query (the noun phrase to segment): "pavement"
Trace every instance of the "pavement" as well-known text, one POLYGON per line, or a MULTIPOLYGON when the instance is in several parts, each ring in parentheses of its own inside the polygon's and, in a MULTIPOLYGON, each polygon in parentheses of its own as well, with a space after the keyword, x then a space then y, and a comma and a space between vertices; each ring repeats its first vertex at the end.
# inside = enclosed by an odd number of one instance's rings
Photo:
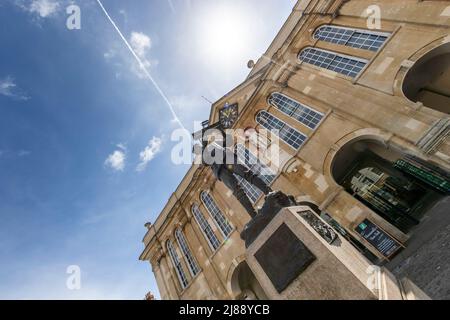
POLYGON ((419 225, 411 231, 411 239, 406 243, 406 248, 391 261, 385 265, 399 280, 407 277, 426 293, 431 299, 442 300, 446 300, 450 299, 450 197, 446 197, 430 209, 419 225))

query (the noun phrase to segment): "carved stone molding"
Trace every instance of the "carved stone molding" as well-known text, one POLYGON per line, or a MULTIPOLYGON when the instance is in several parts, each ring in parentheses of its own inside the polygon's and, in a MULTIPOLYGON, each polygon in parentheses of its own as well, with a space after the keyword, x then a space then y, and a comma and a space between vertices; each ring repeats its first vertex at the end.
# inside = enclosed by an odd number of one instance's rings
POLYGON ((153 266, 154 265, 159 265, 161 260, 165 255, 165 253, 162 247, 160 246, 154 250, 154 254, 152 256, 150 260, 153 266))
POLYGON ((435 152, 450 134, 450 118, 443 118, 438 120, 433 124, 416 144, 418 148, 420 148, 423 152, 427 154, 431 154, 435 152))
POLYGON ((336 233, 333 228, 329 226, 320 219, 316 214, 309 210, 305 210, 307 211, 301 211, 297 213, 326 241, 330 244, 332 244, 337 238, 338 237, 336 233))

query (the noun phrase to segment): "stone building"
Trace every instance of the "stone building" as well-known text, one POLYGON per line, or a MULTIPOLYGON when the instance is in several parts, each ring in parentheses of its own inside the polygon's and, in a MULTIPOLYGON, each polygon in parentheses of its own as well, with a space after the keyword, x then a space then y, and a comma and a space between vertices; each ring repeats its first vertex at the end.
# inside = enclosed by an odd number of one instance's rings
MULTIPOLYGON (((280 169, 263 177, 273 188, 294 196, 299 203, 315 204, 319 215, 337 230, 371 264, 382 266, 399 278, 408 278, 432 298, 450 298, 449 235, 450 225, 448 196, 449 192, 450 144, 450 3, 446 1, 388 0, 303 0, 296 3, 291 14, 263 56, 254 64, 247 78, 238 86, 212 105, 209 123, 217 123, 220 109, 227 103, 239 105, 239 118, 232 128, 280 129, 280 169), (363 230, 368 222, 374 225, 397 241, 401 249, 394 252, 386 252, 365 236, 363 230)), ((148 230, 143 240, 145 248, 139 259, 150 262, 162 299, 237 299, 266 298, 267 294, 246 262, 246 250, 239 234, 250 218, 243 208, 222 183, 214 178, 210 169, 193 165, 181 182, 154 223, 146 225, 148 230)), ((263 201, 260 191, 243 180, 242 184, 257 208, 263 201)), ((250 156, 247 145, 240 145, 237 150, 250 156)))

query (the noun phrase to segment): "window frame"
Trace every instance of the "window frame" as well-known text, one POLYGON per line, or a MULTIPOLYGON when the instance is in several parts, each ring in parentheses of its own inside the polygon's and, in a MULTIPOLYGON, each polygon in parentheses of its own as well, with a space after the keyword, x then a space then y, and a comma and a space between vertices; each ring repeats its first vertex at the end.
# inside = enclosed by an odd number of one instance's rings
POLYGON ((386 44, 392 34, 391 32, 373 31, 369 29, 365 29, 348 27, 329 24, 324 24, 317 27, 314 31, 312 36, 314 40, 322 41, 333 44, 340 45, 356 49, 364 50, 369 51, 376 53, 386 44), (354 46, 348 44, 353 35, 358 32, 370 35, 381 36, 386 37, 385 41, 376 49, 378 50, 365 49, 360 47, 354 46), (348 39, 345 44, 341 44, 317 38, 317 34, 321 29, 327 27, 334 28, 348 31, 352 31, 352 33, 348 39))
MULTIPOLYGON (((277 176, 277 174, 272 171, 269 167, 261 163, 255 155, 248 148, 247 149, 243 143, 239 143, 235 145, 235 152, 239 160, 240 154, 238 148, 243 148, 244 152, 248 152, 250 156, 255 158, 257 162, 254 164, 250 164, 239 162, 246 167, 255 174, 256 174, 253 167, 257 165, 261 167, 261 169, 268 170, 273 174, 269 175, 264 175, 258 174, 259 177, 270 186, 273 183, 277 176), (272 178, 266 179, 262 177, 270 176, 272 178)), ((244 190, 246 194, 252 202, 253 204, 257 203, 258 199, 262 196, 262 191, 238 175, 235 174, 235 176, 238 180, 239 183, 244 190)))
MULTIPOLYGON (((296 151, 299 151, 304 144, 306 143, 309 138, 308 136, 295 128, 294 128, 286 122, 282 120, 268 111, 266 110, 261 110, 256 113, 255 120, 257 124, 261 126, 267 130, 272 131, 272 129, 269 129, 262 124, 258 119, 259 115, 264 112, 268 114, 277 120, 283 123, 283 127, 281 128, 287 127, 297 132, 302 136, 305 138, 297 148, 295 147, 285 140, 279 135, 277 135, 280 140, 291 148, 296 151)), ((278 130, 279 132, 282 130, 278 130)))
POLYGON ((221 246, 221 242, 215 233, 207 219, 205 217, 198 204, 194 203, 191 207, 191 212, 199 227, 206 241, 210 247, 213 253, 217 251, 217 249, 221 246), (203 227, 197 216, 194 211, 194 206, 198 212, 198 213, 204 221, 206 229, 207 227, 212 232, 210 232, 213 237, 215 241, 214 242, 217 242, 217 248, 213 243, 213 241, 209 238, 207 232, 203 227))
POLYGON ((332 51, 316 47, 309 46, 305 47, 297 54, 297 58, 300 64, 306 63, 308 66, 312 66, 321 70, 326 70, 334 72, 339 75, 345 77, 352 79, 358 78, 367 67, 370 62, 371 61, 360 57, 353 56, 334 51, 332 51), (364 65, 355 76, 350 75, 339 72, 328 68, 333 62, 337 57, 353 60, 357 62, 364 63, 364 65), (304 61, 300 57, 303 52, 309 49, 314 50, 322 52, 329 54, 334 55, 334 57, 331 61, 327 66, 328 67, 321 66, 304 61))
POLYGON ((222 211, 217 204, 216 200, 214 199, 210 193, 205 190, 203 190, 200 194, 200 199, 203 204, 216 225, 217 227, 220 231, 224 239, 228 239, 231 234, 232 234, 233 230, 233 226, 222 211), (208 206, 204 199, 203 195, 207 195, 211 199, 211 203, 216 207, 219 213, 218 215, 213 214, 213 213, 208 206), (221 223, 215 218, 219 217, 223 217, 224 222, 223 220, 222 225, 223 223, 224 227, 229 227, 229 231, 227 235, 221 226, 221 223))
POLYGON ((199 274, 201 270, 198 263, 189 246, 187 240, 181 227, 179 227, 175 229, 174 234, 175 238, 182 253, 189 270, 193 278, 198 274, 199 274), (193 266, 190 265, 192 264, 193 266))
POLYGON ((325 113, 319 111, 311 107, 292 98, 285 94, 275 91, 270 94, 267 99, 267 104, 287 116, 299 123, 314 131, 318 128, 325 117, 325 113), (299 107, 296 108, 291 115, 290 115, 279 108, 275 103, 271 103, 272 97, 274 95, 279 95, 296 103, 302 107, 320 115, 320 119, 319 120, 314 128, 310 126, 306 123, 301 121, 295 117, 292 116, 299 110, 299 107))
POLYGON ((189 280, 184 270, 183 266, 174 246, 172 240, 168 239, 166 242, 166 247, 173 265, 178 278, 179 283, 183 291, 189 284, 189 280))

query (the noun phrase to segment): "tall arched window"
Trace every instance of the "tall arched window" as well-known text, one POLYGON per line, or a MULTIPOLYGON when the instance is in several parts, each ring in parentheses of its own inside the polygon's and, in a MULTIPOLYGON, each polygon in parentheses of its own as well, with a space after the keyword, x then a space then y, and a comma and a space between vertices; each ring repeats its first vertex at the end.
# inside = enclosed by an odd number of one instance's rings
POLYGON ((341 45, 343 45, 365 50, 376 51, 382 46, 389 36, 389 33, 376 32, 369 30, 356 29, 336 26, 328 25, 324 25, 317 29, 314 34, 314 38, 320 40, 341 45))
POLYGON ((190 250, 185 237, 181 228, 177 228, 175 231, 175 237, 182 252, 189 268, 192 276, 194 277, 195 276, 199 273, 200 269, 199 268, 196 260, 192 254, 190 250))
POLYGON ((279 130, 279 137, 285 142, 292 147, 297 150, 305 141, 307 137, 306 136, 266 111, 260 111, 256 117, 256 121, 262 126, 268 130, 279 130))
POLYGON ((287 96, 277 92, 271 94, 268 100, 268 103, 282 112, 291 117, 310 128, 314 130, 322 119, 323 118, 323 114, 288 97, 287 96))
POLYGON ((201 192, 201 198, 206 208, 210 214, 213 218, 225 238, 227 238, 230 234, 232 230, 232 228, 229 222, 218 207, 213 199, 210 194, 205 191, 201 192))
MULTIPOLYGON (((235 148, 239 163, 243 164, 250 169, 253 173, 258 175, 263 181, 270 185, 277 175, 268 167, 261 163, 255 155, 242 144, 237 144, 235 148)), ((254 204, 261 195, 262 191, 238 175, 235 175, 247 195, 254 204)))
POLYGON ((336 72, 345 75, 352 77, 356 77, 367 64, 368 60, 345 55, 321 49, 314 48, 308 47, 301 51, 298 57, 300 61, 310 64, 336 72))
POLYGON ((200 210, 197 204, 192 205, 192 212, 197 222, 202 230, 204 235, 208 241, 209 244, 213 250, 214 252, 220 245, 220 243, 218 239, 207 220, 206 220, 204 216, 200 210))
POLYGON ((175 268, 181 287, 184 289, 189 283, 187 278, 180 260, 171 240, 167 240, 166 245, 172 262, 175 268))

